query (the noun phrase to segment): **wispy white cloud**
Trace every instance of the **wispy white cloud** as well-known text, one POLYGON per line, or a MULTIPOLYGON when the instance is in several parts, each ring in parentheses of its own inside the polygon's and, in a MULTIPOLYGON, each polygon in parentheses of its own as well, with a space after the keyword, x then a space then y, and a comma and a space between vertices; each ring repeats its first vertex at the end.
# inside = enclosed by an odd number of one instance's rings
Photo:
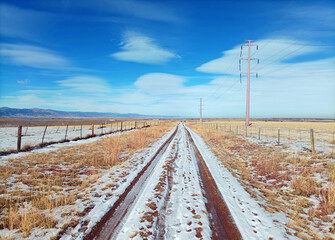
POLYGON ((142 76, 138 78, 135 84, 141 92, 147 93, 155 95, 168 94, 176 94, 183 87, 183 83, 186 81, 183 77, 175 75, 163 73, 150 73, 142 76))
POLYGON ((121 51, 111 54, 111 56, 119 60, 143 63, 156 64, 160 64, 168 61, 173 58, 178 58, 179 56, 175 53, 171 51, 163 49, 155 43, 154 39, 137 33, 131 32, 126 32, 124 36, 124 40, 121 44, 121 51))
MULTIPOLYGON (((265 39, 254 43, 259 45, 258 52, 255 47, 252 50, 252 58, 260 58, 260 64, 253 63, 251 66, 252 72, 258 72, 259 79, 251 78, 251 87, 252 115, 257 116, 278 117, 282 116, 331 117, 335 117, 335 108, 334 104, 335 100, 335 57, 319 59, 308 58, 309 54, 318 54, 326 51, 329 47, 314 45, 310 42, 306 42, 288 39, 265 39)), ((238 61, 240 52, 240 46, 237 46, 232 49, 224 52, 222 57, 208 62, 197 68, 198 71, 226 74, 226 76, 215 79, 210 83, 217 85, 219 90, 215 90, 209 100, 216 103, 224 101, 235 102, 238 104, 240 109, 244 109, 246 79, 242 77, 242 84, 232 85, 232 80, 238 83, 239 79, 238 61)), ((246 61, 242 62, 242 71, 246 70, 246 61)), ((242 52, 247 53, 247 48, 242 52)))
POLYGON ((86 75, 81 75, 83 76, 76 76, 68 78, 68 79, 57 81, 58 85, 62 88, 69 89, 73 91, 84 93, 98 94, 111 92, 111 89, 108 83, 103 79, 98 77, 86 75))
POLYGON ((18 44, 2 43, 0 46, 0 55, 2 56, 6 63, 25 66, 42 69, 66 69, 70 70, 72 68, 71 64, 69 60, 50 50, 45 48, 29 45, 22 44, 18 44))
MULTIPOLYGON (((199 112, 199 97, 203 98, 203 112, 205 117, 240 117, 245 115, 246 80, 242 78, 242 84, 239 83, 238 68, 239 46, 224 52, 224 56, 215 65, 211 60, 205 70, 211 73, 222 73, 222 76, 213 76, 208 83, 192 84, 192 78, 183 76, 159 72, 143 74, 134 83, 119 89, 115 89, 110 86, 107 80, 94 76, 76 76, 59 81, 53 92, 22 91, 19 95, 35 104, 39 98, 44 100, 49 108, 61 108, 68 109, 70 101, 72 110, 112 112, 134 112, 146 114, 167 115, 197 117, 199 112), (231 59, 237 59, 232 65, 231 59), (237 69, 231 70, 233 64, 237 69)), ((259 46, 259 51, 253 50, 253 57, 258 57, 262 61, 258 66, 253 64, 252 69, 259 72, 259 79, 251 78, 251 117, 335 117, 335 57, 330 58, 305 60, 304 55, 318 53, 325 48, 298 41, 290 40, 269 39, 256 42, 259 46)), ((12 103, 16 101, 11 98, 12 103)))
POLYGON ((287 4, 283 7, 278 8, 272 12, 273 21, 277 23, 278 26, 273 34, 279 36, 293 37, 299 39, 308 39, 308 41, 315 40, 321 42, 333 42, 335 34, 335 5, 334 1, 305 1, 303 5, 299 2, 292 2, 289 4, 287 4))
POLYGON ((109 6, 109 11, 116 11, 122 14, 126 14, 127 15, 150 20, 169 22, 179 22, 182 20, 178 15, 174 9, 167 6, 161 2, 146 1, 132 0, 125 0, 121 1, 115 0, 109 1, 103 0, 99 2, 102 2, 105 6, 109 6))
POLYGON ((37 95, 31 94, 20 94, 22 95, 11 96, 13 95, 9 96, 0 95, 0 104, 3 106, 18 108, 37 108, 42 106, 46 104, 48 100, 44 98, 38 97, 37 95))
POLYGON ((43 29, 50 28, 50 19, 56 19, 55 15, 51 13, 29 9, 24 8, 20 8, 12 5, 1 3, 0 6, 0 34, 3 35, 27 40, 31 40, 35 42, 43 42, 41 39, 41 32, 43 29))
POLYGON ((27 79, 17 81, 18 85, 19 84, 25 85, 30 83, 30 79, 26 78, 27 79))
POLYGON ((333 3, 329 4, 319 3, 315 3, 297 4, 290 5, 286 8, 280 9, 278 10, 282 17, 286 18, 292 21, 293 19, 296 23, 303 24, 307 27, 311 27, 320 26, 333 29, 335 28, 334 24, 335 20, 335 4, 333 3))
POLYGON ((83 75, 77 75, 60 81, 56 81, 52 88, 45 88, 21 90, 14 95, 5 95, 7 94, 0 95, 0 105, 19 108, 32 108, 36 107, 43 108, 85 111, 95 111, 106 112, 114 110, 113 107, 116 103, 111 102, 114 94, 116 94, 106 80, 97 76, 83 75))
MULTIPOLYGON (((252 58, 260 58, 260 63, 257 67, 258 70, 264 66, 269 67, 275 67, 279 64, 281 64, 286 61, 302 55, 323 51, 325 47, 314 45, 309 44, 311 43, 289 39, 266 39, 251 43, 259 46, 258 52, 254 46, 252 49, 252 58)), ((212 60, 196 68, 196 70, 203 72, 213 73, 228 74, 238 75, 239 71, 240 45, 239 45, 230 50, 223 51, 223 56, 217 59, 212 60)), ((244 47, 242 53, 242 58, 246 58, 247 51, 247 47, 244 47)), ((242 60, 242 69, 246 64, 242 60)), ((253 65, 256 62, 252 62, 253 65)))
POLYGON ((179 23, 183 21, 182 17, 178 13, 177 9, 169 6, 170 5, 161 1, 133 0, 98 0, 92 1, 72 0, 70 4, 67 4, 65 8, 64 5, 59 4, 56 0, 53 5, 55 9, 67 10, 80 9, 88 10, 93 13, 95 12, 101 15, 114 15, 125 16, 128 18, 134 18, 147 20, 164 22, 179 23))

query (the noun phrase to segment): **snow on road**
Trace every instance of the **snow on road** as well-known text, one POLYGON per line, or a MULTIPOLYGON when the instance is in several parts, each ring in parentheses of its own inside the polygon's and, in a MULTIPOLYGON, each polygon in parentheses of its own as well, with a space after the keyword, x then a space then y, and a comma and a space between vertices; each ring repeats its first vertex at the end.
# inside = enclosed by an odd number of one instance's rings
POLYGON ((211 214, 207 208, 206 189, 202 189, 203 184, 199 174, 199 167, 195 153, 187 136, 186 129, 190 132, 193 140, 200 152, 219 190, 224 202, 227 206, 231 216, 241 234, 242 238, 250 240, 257 239, 298 239, 286 234, 285 224, 287 220, 283 213, 270 214, 264 210, 244 189, 239 183, 220 162, 198 134, 180 123, 176 135, 166 149, 160 156, 133 203, 129 207, 120 223, 111 235, 111 239, 211 239, 213 235, 213 230, 211 214))
POLYGON ((140 153, 136 153, 121 166, 114 167, 109 171, 104 174, 104 175, 95 186, 97 190, 90 193, 89 198, 94 202, 90 205, 95 207, 85 216, 75 228, 69 229, 60 239, 83 239, 85 235, 91 231, 92 229, 110 209, 129 186, 139 173, 148 163, 156 153, 162 144, 172 135, 176 128, 173 128, 160 139, 152 144, 151 148, 146 148, 140 153), (108 192, 101 190, 112 182, 111 175, 113 175, 113 179, 119 179, 112 188, 108 187, 108 192), (87 223, 85 231, 82 230, 82 224, 87 223), (97 192, 101 197, 97 199, 94 196, 97 192))
POLYGON ((205 200, 202 194, 196 163, 192 157, 183 125, 179 124, 178 132, 172 142, 166 150, 150 176, 147 180, 139 196, 120 225, 118 233, 113 235, 112 239, 141 239, 145 237, 149 239, 186 239, 194 239, 199 238, 210 239, 212 234, 208 215, 205 204, 205 200))
MULTIPOLYGON (((286 217, 281 213, 271 214, 265 211, 244 189, 239 183, 222 164, 219 160, 205 143, 202 138, 190 129, 179 123, 176 134, 163 152, 157 156, 158 160, 150 171, 148 177, 144 182, 135 200, 129 207, 125 216, 112 234, 112 239, 211 239, 213 234, 211 224, 211 214, 207 208, 206 189, 203 189, 200 175, 198 162, 185 130, 189 131, 195 144, 199 150, 220 192, 225 203, 229 209, 233 220, 236 224, 241 234, 243 239, 267 239, 297 239, 296 237, 287 235, 285 229, 286 217)), ((78 225, 66 231, 60 239, 83 239, 109 210, 126 190, 139 173, 155 155, 162 145, 174 133, 175 127, 151 146, 140 153, 135 154, 121 166, 109 170, 99 180, 96 184, 94 192, 90 192, 87 196, 90 200, 85 204, 81 201, 77 201, 74 207, 83 209, 91 206, 91 210, 80 220, 78 225), (113 188, 105 188, 114 179, 118 179, 113 188), (99 197, 94 197, 98 193, 99 197)), ((38 239, 39 233, 34 236, 38 239)))
POLYGON ((287 235, 284 227, 286 222, 288 222, 284 214, 279 213, 273 214, 268 213, 265 209, 260 206, 255 199, 251 198, 249 194, 231 173, 226 169, 200 136, 188 128, 187 128, 191 134, 193 139, 208 167, 229 210, 241 234, 243 239, 253 240, 262 239, 299 239, 294 236, 287 235))

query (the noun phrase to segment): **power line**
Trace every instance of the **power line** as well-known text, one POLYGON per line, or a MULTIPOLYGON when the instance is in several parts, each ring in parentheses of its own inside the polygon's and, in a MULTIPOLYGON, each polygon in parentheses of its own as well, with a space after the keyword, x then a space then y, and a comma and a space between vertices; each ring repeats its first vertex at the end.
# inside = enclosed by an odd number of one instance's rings
MULTIPOLYGON (((280 58, 282 59, 286 58, 296 52, 306 47, 307 46, 302 46, 293 51, 287 54, 280 58)), ((275 60, 259 69, 258 70, 258 71, 271 64, 277 61, 278 60, 275 60)), ((275 72, 273 71, 266 73, 262 76, 267 75, 270 73, 275 72)), ((282 68, 285 68, 289 66, 285 66, 282 68)), ((282 67, 281 67, 277 70, 280 70, 282 67)), ((276 69, 275 71, 277 71, 276 69)))
MULTIPOLYGON (((208 99, 206 96, 206 102, 212 102, 210 103, 216 102, 222 98, 222 96, 227 95, 232 88, 235 87, 238 82, 237 80, 230 85, 229 84, 228 88, 219 94, 217 94, 222 88, 227 87, 224 85, 220 86, 215 89, 215 90, 208 94, 208 99)), ((287 53, 286 54, 276 58, 270 62, 262 66, 261 68, 257 69, 258 71, 263 69, 277 61, 281 61, 279 60, 286 58, 307 46, 303 45, 287 53)), ((285 51, 293 47, 295 43, 296 43, 301 41, 295 41, 288 46, 281 49, 273 55, 270 56, 261 62, 265 62, 270 59, 277 55, 277 54, 285 51)), ((281 69, 289 67, 291 65, 286 65, 278 68, 272 71, 271 71, 261 75, 263 76, 267 76, 272 73, 281 70, 281 69)), ((262 50, 266 46, 271 42, 273 41, 273 39, 269 39, 269 40, 262 44, 262 50)), ((233 71, 234 61, 230 67, 230 71, 232 72, 233 71)), ((251 59, 251 56, 255 55, 255 51, 250 57, 251 59)), ((238 56, 236 56, 234 60, 237 60, 238 56)), ((235 91, 231 92, 232 93, 236 92, 237 88, 235 91)))
POLYGON ((232 82, 234 83, 230 85, 226 90, 219 95, 217 95, 214 99, 210 100, 208 100, 208 101, 213 103, 217 101, 219 99, 230 90, 235 86, 237 85, 238 81, 234 81, 236 82, 232 82))
MULTIPOLYGON (((223 86, 220 86, 217 88, 204 98, 208 99, 211 99, 223 86)), ((236 60, 238 59, 238 55, 236 55, 229 68, 228 67, 229 71, 227 72, 234 72, 234 68, 236 60)))
MULTIPOLYGON (((301 46, 290 52, 284 55, 279 57, 280 58, 277 58, 270 62, 262 66, 261 68, 257 69, 257 71, 264 69, 265 67, 279 61, 280 60, 286 58, 296 52, 306 47, 306 45, 302 45, 304 46, 301 46)), ((289 47, 293 47, 291 46, 288 47, 283 49, 282 51, 288 49, 289 47)), ((262 62, 266 62, 266 60, 262 60, 262 62)), ((269 59, 268 57, 267 59, 269 59)))

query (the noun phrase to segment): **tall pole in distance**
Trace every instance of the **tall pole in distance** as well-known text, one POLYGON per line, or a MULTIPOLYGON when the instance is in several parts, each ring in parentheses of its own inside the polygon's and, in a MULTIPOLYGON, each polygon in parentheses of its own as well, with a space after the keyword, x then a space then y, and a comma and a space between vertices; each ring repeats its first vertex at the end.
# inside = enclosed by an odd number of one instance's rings
POLYGON ((247 88, 246 105, 246 116, 245 125, 248 126, 250 125, 250 103, 250 74, 256 74, 256 78, 259 75, 255 72, 250 72, 250 64, 251 60, 257 60, 259 64, 259 59, 254 59, 256 58, 251 59, 251 46, 256 46, 258 51, 258 45, 251 45, 251 42, 255 40, 245 40, 248 41, 248 44, 241 45, 241 50, 240 57, 242 56, 242 52, 243 46, 248 46, 248 59, 240 58, 239 62, 240 66, 239 67, 241 72, 241 60, 247 60, 248 62, 248 64, 247 73, 240 73, 240 79, 242 76, 242 74, 247 74, 247 88))
POLYGON ((251 40, 247 40, 248 42, 248 64, 247 81, 247 91, 246 108, 246 123, 245 121, 246 126, 248 126, 250 125, 249 121, 250 105, 250 60, 251 44, 251 40))
POLYGON ((200 98, 200 122, 202 122, 202 98, 200 98))

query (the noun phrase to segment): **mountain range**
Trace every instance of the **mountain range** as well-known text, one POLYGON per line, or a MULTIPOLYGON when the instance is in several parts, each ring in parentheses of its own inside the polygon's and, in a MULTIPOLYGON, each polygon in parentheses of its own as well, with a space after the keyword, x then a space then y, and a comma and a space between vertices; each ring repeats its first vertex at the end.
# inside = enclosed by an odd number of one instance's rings
POLYGON ((1 107, 0 110, 0 118, 20 118, 25 119, 29 118, 29 119, 33 118, 37 119, 54 118, 167 118, 167 116, 144 115, 140 114, 132 113, 127 113, 123 114, 119 113, 107 113, 93 112, 65 111, 61 111, 46 109, 35 108, 31 109, 19 109, 15 108, 1 107))

